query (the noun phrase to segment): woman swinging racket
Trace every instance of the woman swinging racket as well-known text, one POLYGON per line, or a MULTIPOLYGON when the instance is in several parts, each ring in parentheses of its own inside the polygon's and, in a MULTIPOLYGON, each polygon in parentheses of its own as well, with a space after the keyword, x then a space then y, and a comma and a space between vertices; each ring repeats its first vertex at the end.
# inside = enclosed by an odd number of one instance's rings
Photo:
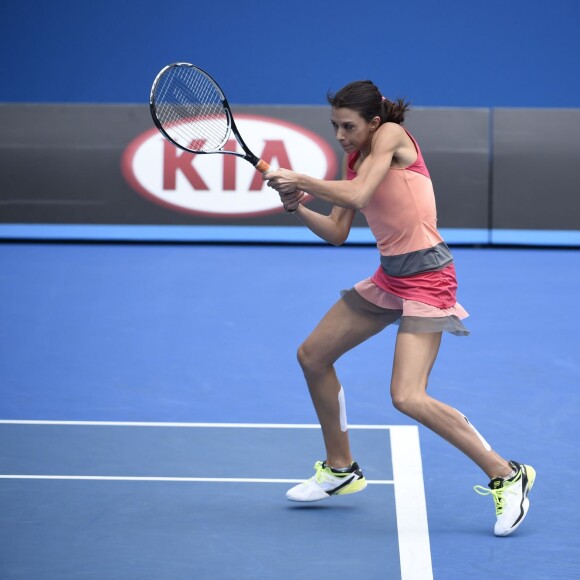
POLYGON ((345 353, 392 324, 398 325, 391 382, 391 396, 395 408, 433 431, 460 450, 479 466, 490 479, 489 488, 475 486, 477 493, 493 495, 497 519, 493 533, 499 536, 509 535, 521 524, 529 508, 528 493, 534 483, 535 470, 530 466, 507 460, 494 451, 462 413, 426 394, 429 375, 437 356, 443 331, 462 336, 469 334, 462 321, 469 315, 456 300, 456 276, 452 254, 436 228, 436 207, 432 182, 417 142, 402 125, 409 105, 400 100, 393 102, 385 98, 371 81, 354 81, 328 97, 336 137, 346 154, 343 179, 335 181, 320 180, 284 169, 269 172, 263 177, 280 195, 284 207, 319 237, 334 245, 340 245, 347 239, 356 210, 363 212, 376 239, 380 255, 380 266, 374 274, 348 290, 328 312, 298 350, 298 356, 322 430, 327 458, 315 464, 315 476, 287 491, 288 500, 304 502, 315 501, 363 490, 367 486, 362 470, 352 458, 347 427, 344 393, 333 364, 345 353), (301 204, 304 192, 334 205, 329 215, 317 213, 301 204))

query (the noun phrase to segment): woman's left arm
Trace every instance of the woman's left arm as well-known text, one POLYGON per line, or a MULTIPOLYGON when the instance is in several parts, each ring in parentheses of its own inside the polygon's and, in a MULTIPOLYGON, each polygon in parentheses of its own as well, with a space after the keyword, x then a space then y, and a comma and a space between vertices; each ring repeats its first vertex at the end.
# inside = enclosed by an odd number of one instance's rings
POLYGON ((385 176, 390 168, 393 156, 401 144, 401 128, 391 123, 386 123, 379 128, 373 138, 370 154, 362 162, 354 179, 333 181, 316 179, 310 176, 283 169, 268 173, 264 176, 269 186, 274 188, 280 193, 290 193, 296 190, 302 190, 318 198, 340 207, 352 209, 362 209, 368 204, 374 192, 385 176))

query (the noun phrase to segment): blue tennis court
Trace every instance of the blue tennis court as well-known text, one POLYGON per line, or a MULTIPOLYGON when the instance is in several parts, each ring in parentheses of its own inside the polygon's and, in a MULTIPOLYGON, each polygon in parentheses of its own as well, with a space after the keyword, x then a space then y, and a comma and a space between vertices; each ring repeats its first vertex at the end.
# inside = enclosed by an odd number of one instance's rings
POLYGON ((0 441, 0 489, 3 515, 0 525, 0 577, 4 579, 295 579, 344 575, 391 580, 512 578, 518 569, 533 579, 580 578, 580 529, 575 484, 580 475, 577 418, 580 407, 580 365, 575 304, 580 283, 580 252, 573 250, 453 248, 460 283, 459 300, 470 311, 468 339, 446 336, 429 386, 436 397, 462 410, 502 455, 534 465, 538 472, 527 520, 513 537, 493 537, 494 505, 471 490, 487 480, 461 453, 393 409, 387 396, 395 332, 390 328, 343 358, 337 365, 346 393, 353 451, 370 482, 366 492, 305 506, 286 501, 285 489, 311 475, 313 464, 323 452, 321 437, 295 355, 296 348, 337 296, 376 268, 376 248, 366 247, 227 245, 2 243, 0 247, 0 441))

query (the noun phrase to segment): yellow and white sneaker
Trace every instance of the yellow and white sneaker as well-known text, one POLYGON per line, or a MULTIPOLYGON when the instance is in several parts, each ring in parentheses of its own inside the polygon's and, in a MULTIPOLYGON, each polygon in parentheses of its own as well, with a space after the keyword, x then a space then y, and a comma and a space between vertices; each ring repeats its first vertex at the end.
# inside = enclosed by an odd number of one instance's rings
POLYGON ((536 473, 533 467, 510 460, 510 464, 517 473, 509 479, 497 478, 492 479, 488 485, 489 490, 482 486, 475 486, 474 490, 481 495, 492 495, 495 504, 497 520, 494 529, 494 535, 499 536, 507 536, 516 530, 526 517, 529 507, 529 500, 527 496, 533 485, 536 477, 536 473))
POLYGON ((367 482, 359 466, 356 462, 352 463, 348 470, 337 470, 327 465, 326 462, 318 461, 314 466, 316 472, 313 477, 295 486, 286 492, 286 496, 289 500, 299 502, 311 502, 326 499, 333 495, 341 495, 353 493, 361 491, 366 488, 367 482))

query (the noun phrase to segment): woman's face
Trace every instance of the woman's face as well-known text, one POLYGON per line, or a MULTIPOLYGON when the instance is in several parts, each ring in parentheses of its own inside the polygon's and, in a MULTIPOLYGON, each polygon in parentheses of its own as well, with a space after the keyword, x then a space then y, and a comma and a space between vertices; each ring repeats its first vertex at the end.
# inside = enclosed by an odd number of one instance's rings
POLYGON ((377 116, 369 122, 364 119, 357 111, 347 108, 333 108, 331 114, 331 122, 335 131, 335 135, 337 140, 346 153, 351 153, 356 151, 369 149, 373 133, 379 125, 380 120, 377 116))

